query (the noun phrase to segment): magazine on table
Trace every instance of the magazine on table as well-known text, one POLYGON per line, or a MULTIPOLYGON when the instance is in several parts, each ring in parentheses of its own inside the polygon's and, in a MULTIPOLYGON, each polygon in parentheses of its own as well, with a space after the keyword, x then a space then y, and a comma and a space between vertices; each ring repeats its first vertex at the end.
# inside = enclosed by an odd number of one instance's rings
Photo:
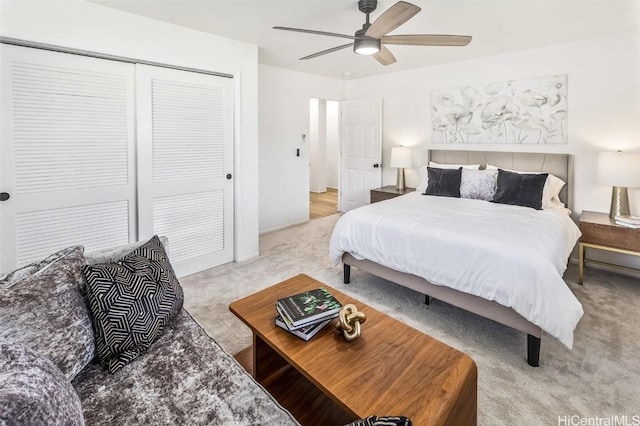
POLYGON ((342 306, 338 300, 333 297, 329 291, 323 288, 308 291, 290 296, 280 299, 276 302, 276 308, 290 329, 296 329, 309 324, 317 322, 323 319, 333 318, 337 316, 342 306))
POLYGON ((316 334, 328 324, 331 322, 331 319, 327 319, 295 330, 290 330, 280 315, 275 318, 275 324, 281 328, 302 339, 307 341, 316 334))
POLYGON ((629 228, 636 229, 640 229, 640 224, 636 224, 615 220, 615 223, 618 225, 629 228))
POLYGON ((307 322, 299 323, 295 325, 292 324, 290 319, 286 315, 283 311, 280 305, 276 304, 276 309, 278 316, 280 316, 282 320, 290 331, 296 330, 322 322, 328 320, 330 320, 337 317, 340 314, 337 312, 330 315, 312 319, 307 322))
POLYGON ((640 226, 640 217, 636 216, 628 215, 616 215, 614 219, 615 219, 616 223, 623 225, 626 224, 635 225, 640 226))

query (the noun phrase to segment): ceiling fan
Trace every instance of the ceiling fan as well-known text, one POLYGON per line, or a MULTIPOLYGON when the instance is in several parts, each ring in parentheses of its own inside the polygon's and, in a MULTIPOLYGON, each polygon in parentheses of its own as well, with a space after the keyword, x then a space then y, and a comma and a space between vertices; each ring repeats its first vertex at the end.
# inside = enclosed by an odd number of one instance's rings
POLYGON ((429 34, 397 35, 387 35, 417 14, 422 8, 401 0, 388 9, 372 23, 369 22, 369 14, 377 8, 377 0, 358 0, 358 9, 366 15, 366 20, 361 29, 357 30, 354 36, 329 32, 278 26, 272 28, 279 30, 298 32, 352 39, 353 42, 328 49, 300 58, 300 60, 307 60, 353 46, 354 52, 363 55, 372 55, 380 63, 386 66, 396 62, 396 58, 384 45, 434 46, 465 46, 469 44, 472 36, 429 34))

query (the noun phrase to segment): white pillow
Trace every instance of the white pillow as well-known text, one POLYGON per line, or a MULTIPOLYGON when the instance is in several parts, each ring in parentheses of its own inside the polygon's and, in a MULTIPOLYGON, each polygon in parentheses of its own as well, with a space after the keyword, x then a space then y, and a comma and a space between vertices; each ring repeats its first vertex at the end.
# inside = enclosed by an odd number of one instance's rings
POLYGON ((428 185, 428 172, 427 167, 439 168, 446 169, 457 169, 461 167, 464 169, 479 170, 480 164, 469 165, 455 164, 442 164, 430 161, 428 166, 423 166, 419 169, 420 183, 415 189, 423 194, 426 189, 428 185))
POLYGON ((428 165, 429 167, 447 169, 457 169, 461 167, 465 169, 478 170, 479 170, 480 166, 480 164, 467 165, 465 164, 443 164, 430 161, 428 165))
MULTIPOLYGON (((565 205, 559 200, 559 193, 566 183, 561 179, 552 174, 549 173, 544 185, 542 199, 542 209, 557 208, 565 208, 565 205)), ((508 169, 500 167, 502 170, 523 174, 539 174, 545 172, 528 172, 508 169)), ((487 170, 500 168, 493 165, 486 165, 487 170)))
POLYGON ((480 170, 464 169, 463 167, 461 176, 460 193, 461 198, 478 199, 488 201, 493 201, 496 193, 497 169, 485 170, 480 170))

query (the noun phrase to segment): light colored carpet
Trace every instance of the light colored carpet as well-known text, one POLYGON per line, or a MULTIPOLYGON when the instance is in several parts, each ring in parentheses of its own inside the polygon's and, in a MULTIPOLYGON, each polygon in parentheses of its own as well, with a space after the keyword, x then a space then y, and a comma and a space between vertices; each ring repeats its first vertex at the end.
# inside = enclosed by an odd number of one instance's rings
MULTIPOLYGON (((590 268, 586 272, 584 287, 577 285, 577 267, 571 264, 564 279, 583 305, 585 314, 576 328, 574 348, 570 351, 549 335, 543 335, 540 368, 531 368, 526 362, 526 336, 522 333, 437 301, 426 307, 421 294, 352 268, 351 285, 342 284, 342 267, 330 264, 328 253, 328 244, 333 227, 339 216, 333 215, 291 228, 260 236, 260 258, 248 262, 228 264, 181 279, 185 294, 185 307, 226 350, 235 353, 251 344, 251 335, 248 329, 228 311, 228 304, 237 299, 300 273, 305 273, 342 291, 470 355, 478 366, 478 416, 480 425, 559 425, 559 417, 576 415, 586 417, 630 416, 640 414, 640 280, 590 268)), ((375 413, 381 415, 402 413, 375 413)))

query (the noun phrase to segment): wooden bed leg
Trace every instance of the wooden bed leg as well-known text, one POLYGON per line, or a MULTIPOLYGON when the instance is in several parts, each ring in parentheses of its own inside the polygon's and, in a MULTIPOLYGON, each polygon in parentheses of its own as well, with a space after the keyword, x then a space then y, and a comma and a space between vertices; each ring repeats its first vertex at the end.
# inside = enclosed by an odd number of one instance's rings
POLYGON ((534 367, 538 367, 539 365, 540 350, 541 338, 536 337, 529 334, 527 334, 527 361, 530 366, 534 367))
POLYGON ((424 304, 426 305, 430 305, 430 301, 431 299, 429 295, 425 295, 425 299, 424 304))
POLYGON ((347 264, 343 264, 343 280, 344 284, 349 284, 350 282, 350 274, 351 266, 347 264))

